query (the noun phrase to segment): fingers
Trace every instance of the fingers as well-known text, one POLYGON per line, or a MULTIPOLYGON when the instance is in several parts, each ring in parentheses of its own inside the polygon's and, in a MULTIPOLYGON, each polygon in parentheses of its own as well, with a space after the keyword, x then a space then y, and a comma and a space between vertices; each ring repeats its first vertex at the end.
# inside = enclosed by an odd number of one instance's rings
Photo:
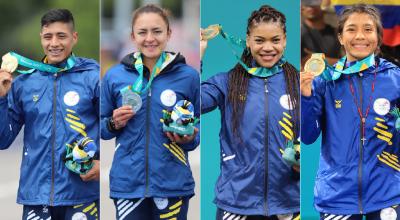
POLYGON ((84 181, 94 181, 92 180, 98 181, 100 176, 100 164, 99 160, 93 160, 93 167, 88 171, 89 172, 83 175, 80 175, 81 179, 84 181))
POLYGON ((7 94, 11 87, 12 81, 13 80, 12 75, 8 72, 2 69, 0 69, 0 97, 4 97, 7 94))
POLYGON ((304 96, 311 96, 311 88, 312 82, 315 76, 311 73, 307 72, 302 72, 300 75, 300 82, 301 94, 304 96))
POLYGON ((191 135, 184 135, 182 136, 176 133, 166 132, 165 133, 167 137, 168 137, 171 142, 180 143, 178 144, 183 144, 188 143, 193 141, 196 136, 198 132, 198 128, 194 128, 194 133, 191 135))
POLYGON ((115 128, 118 129, 125 127, 127 123, 134 115, 135 114, 131 106, 123 106, 119 108, 114 110, 113 113, 113 119, 115 124, 115 128))

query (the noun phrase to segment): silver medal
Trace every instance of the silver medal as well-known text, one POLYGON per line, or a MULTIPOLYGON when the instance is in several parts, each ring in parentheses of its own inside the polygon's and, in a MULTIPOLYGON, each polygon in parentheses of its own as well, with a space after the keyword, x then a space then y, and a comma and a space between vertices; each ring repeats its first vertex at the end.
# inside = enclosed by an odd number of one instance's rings
POLYGON ((142 105, 142 100, 139 94, 136 93, 131 90, 126 90, 122 95, 122 105, 125 106, 132 106, 132 108, 135 113, 139 111, 142 105))

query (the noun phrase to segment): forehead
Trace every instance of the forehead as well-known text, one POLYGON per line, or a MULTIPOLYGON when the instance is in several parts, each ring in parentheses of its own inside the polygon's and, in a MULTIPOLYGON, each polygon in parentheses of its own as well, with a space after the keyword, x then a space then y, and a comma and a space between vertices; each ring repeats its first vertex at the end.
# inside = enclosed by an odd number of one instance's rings
POLYGON ((160 28, 167 27, 167 25, 163 18, 159 14, 151 12, 145 12, 147 13, 142 13, 139 15, 138 16, 133 25, 134 27, 134 29, 139 29, 156 28, 156 27, 160 28))
POLYGON ((71 33, 73 32, 73 28, 71 23, 58 22, 54 22, 47 25, 44 25, 41 30, 41 33, 44 34, 64 33, 71 33))
POLYGON ((281 25, 277 22, 259 22, 261 23, 256 23, 250 30, 250 36, 258 36, 266 38, 271 38, 271 37, 284 35, 283 29, 281 25))
POLYGON ((344 24, 345 28, 347 26, 357 26, 362 25, 362 26, 366 25, 370 25, 375 26, 375 23, 372 16, 365 13, 354 13, 350 15, 344 24))

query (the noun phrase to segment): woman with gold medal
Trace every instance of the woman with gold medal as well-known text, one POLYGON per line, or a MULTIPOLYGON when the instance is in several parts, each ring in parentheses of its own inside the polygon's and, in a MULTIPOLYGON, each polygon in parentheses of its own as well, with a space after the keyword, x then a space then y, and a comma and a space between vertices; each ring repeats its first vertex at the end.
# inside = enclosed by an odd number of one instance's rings
POLYGON ((400 113, 399 109, 400 101, 399 85, 400 81, 400 71, 398 67, 384 59, 378 57, 383 33, 382 25, 379 14, 376 8, 362 4, 350 6, 343 10, 338 22, 338 38, 347 55, 341 59, 332 67, 326 65, 322 54, 314 54, 305 66, 305 71, 301 76, 301 138, 304 143, 312 144, 322 132, 322 142, 320 162, 314 190, 315 207, 320 213, 320 219, 335 219, 360 220, 365 216, 367 220, 389 219, 393 220, 400 219, 400 164, 398 159, 400 155, 398 130, 400 113))
POLYGON ((248 20, 246 40, 241 40, 229 35, 220 26, 214 25, 202 31, 201 50, 201 56, 205 52, 207 40, 219 34, 231 44, 241 45, 245 47, 241 57, 238 57, 238 63, 229 71, 216 74, 201 84, 201 105, 202 113, 207 113, 219 107, 221 114, 220 147, 221 151, 221 172, 215 188, 217 209, 216 219, 245 219, 249 220, 264 219, 283 220, 298 219, 300 210, 298 161, 300 156, 294 150, 298 136, 299 126, 299 72, 282 56, 286 46, 286 17, 280 12, 265 4, 257 10, 253 11, 248 20))

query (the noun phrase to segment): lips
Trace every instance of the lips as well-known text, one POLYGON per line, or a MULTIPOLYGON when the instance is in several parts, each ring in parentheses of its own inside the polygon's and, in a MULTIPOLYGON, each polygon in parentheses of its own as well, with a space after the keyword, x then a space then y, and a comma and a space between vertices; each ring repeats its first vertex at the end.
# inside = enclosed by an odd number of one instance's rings
POLYGON ((358 49, 365 49, 369 47, 369 44, 351 44, 352 47, 358 49))
POLYGON ((259 55, 263 61, 268 62, 274 60, 274 59, 276 56, 276 54, 261 54, 259 55))
POLYGON ((64 50, 62 49, 50 49, 48 50, 49 54, 47 54, 53 56, 57 56, 61 55, 64 50))

